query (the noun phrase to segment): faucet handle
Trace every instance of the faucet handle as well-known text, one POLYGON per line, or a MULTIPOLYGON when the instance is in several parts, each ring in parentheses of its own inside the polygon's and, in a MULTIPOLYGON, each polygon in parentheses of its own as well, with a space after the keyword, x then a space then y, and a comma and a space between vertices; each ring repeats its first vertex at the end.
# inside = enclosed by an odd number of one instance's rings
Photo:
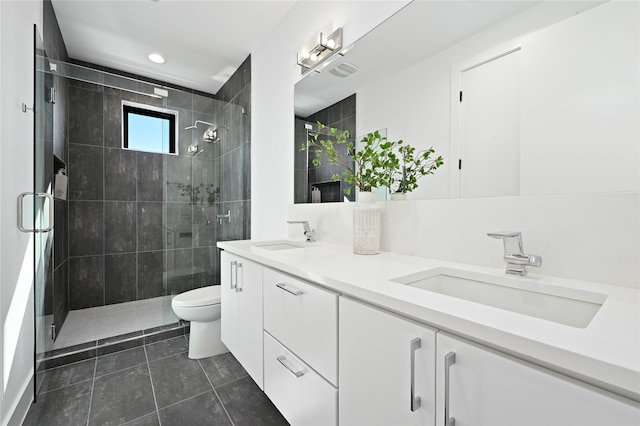
POLYGON ((521 232, 515 231, 495 231, 497 232, 493 232, 487 233, 487 236, 498 239, 502 239, 512 237, 516 237, 521 236, 521 232))
POLYGON ((505 272, 509 274, 524 275, 527 273, 526 266, 534 266, 539 267, 542 263, 542 257, 537 255, 528 255, 524 253, 521 233, 516 231, 502 231, 500 232, 493 232, 486 234, 490 237, 504 240, 503 241, 504 247, 504 259, 507 264, 506 270, 505 272))
POLYGON ((523 254, 524 252, 521 232, 517 231, 499 231, 497 232, 493 232, 487 233, 488 236, 494 238, 503 240, 505 254, 523 254))
POLYGON ((316 234, 315 230, 311 229, 313 230, 305 231, 304 233, 307 242, 313 242, 317 241, 315 239, 316 234))

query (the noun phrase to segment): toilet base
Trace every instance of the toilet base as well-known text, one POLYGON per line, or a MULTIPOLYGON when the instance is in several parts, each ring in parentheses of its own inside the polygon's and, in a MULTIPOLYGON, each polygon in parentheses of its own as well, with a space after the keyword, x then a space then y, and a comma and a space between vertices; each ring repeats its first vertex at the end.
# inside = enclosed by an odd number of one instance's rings
POLYGON ((207 322, 200 322, 190 321, 190 327, 189 348, 188 357, 191 359, 197 359, 209 357, 229 352, 228 348, 221 342, 221 320, 207 322))

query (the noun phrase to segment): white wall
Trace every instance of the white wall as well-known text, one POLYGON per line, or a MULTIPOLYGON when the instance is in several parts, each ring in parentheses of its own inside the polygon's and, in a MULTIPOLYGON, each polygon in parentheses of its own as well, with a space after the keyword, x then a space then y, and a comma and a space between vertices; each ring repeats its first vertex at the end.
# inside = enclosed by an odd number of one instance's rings
POLYGON ((296 65, 296 51, 329 22, 333 23, 333 28, 343 27, 344 46, 349 45, 404 6, 408 1, 362 1, 346 2, 306 1, 298 2, 261 46, 252 53, 252 125, 251 230, 252 239, 263 239, 280 237, 286 233, 287 206, 293 202, 293 187, 294 105, 294 85, 300 78, 300 67, 296 65))
POLYGON ((549 194, 636 191, 640 190, 640 44, 639 24, 640 4, 636 2, 613 2, 595 8, 523 38, 522 49, 521 182, 521 194, 549 194))
POLYGON ((42 1, 0 1, 0 206, 0 320, 0 348, 2 369, 1 373, 0 414, 0 424, 16 424, 22 421, 32 397, 31 381, 33 374, 33 256, 32 235, 19 232, 16 225, 17 197, 19 193, 33 191, 33 112, 21 113, 21 102, 33 105, 33 23, 42 29, 42 1))
MULTIPOLYGON (((400 139, 417 146, 434 146, 437 153, 444 156, 445 164, 432 176, 425 177, 417 190, 408 195, 408 199, 446 198, 450 196, 450 167, 457 167, 458 152, 451 153, 451 70, 459 64, 501 45, 513 46, 515 41, 528 40, 523 49, 523 89, 521 156, 521 195, 606 191, 615 189, 621 191, 638 190, 638 178, 634 188, 628 184, 633 170, 637 171, 640 165, 637 152, 628 151, 638 138, 637 121, 637 95, 634 105, 629 94, 638 94, 638 39, 637 34, 638 2, 617 2, 601 5, 575 16, 574 11, 587 7, 579 2, 548 2, 532 8, 445 50, 412 67, 357 93, 357 133, 362 134, 377 128, 387 128, 389 139, 400 139), (587 184, 573 189, 563 182, 568 170, 574 170, 576 158, 572 153, 577 145, 566 143, 569 137, 590 148, 603 146, 604 141, 617 140, 612 153, 619 160, 621 150, 630 155, 601 173, 590 173, 591 161, 586 161, 578 174, 572 174, 571 183, 583 180, 588 174, 587 184), (589 87, 572 85, 568 94, 566 87, 561 93, 568 99, 563 102, 555 91, 565 79, 573 80, 585 71, 602 57, 603 61, 611 62, 612 55, 617 55, 615 63, 609 63, 607 73, 615 68, 616 73, 598 90, 619 96, 622 89, 626 91, 627 99, 596 96, 608 102, 585 104, 594 94, 593 90, 581 90, 589 87), (554 156, 552 169, 545 168, 545 178, 539 173, 541 157, 549 157, 549 145, 554 156), (571 52, 572 68, 559 67, 557 60, 560 52, 571 52), (597 128, 585 127, 584 115, 601 117, 597 128), (613 103, 626 110, 626 115, 609 118, 613 103), (552 70, 555 76, 546 90, 539 90, 546 84, 548 73, 539 74, 540 69, 552 70), (601 184, 613 176, 621 178, 613 185, 601 184), (536 61, 535 72, 525 69, 532 61, 536 61), (612 24, 612 12, 620 18, 621 23, 612 24), (568 32, 583 34, 566 40, 568 32), (619 51, 629 52, 623 63, 619 51), (588 64, 583 61, 589 54, 593 55, 588 64), (573 110, 568 120, 559 120, 573 110), (534 73, 545 78, 534 79, 534 73), (542 176, 537 185, 532 182, 542 176), (613 52, 609 45, 618 47, 613 52), (597 180, 600 185, 589 185, 597 180), (568 145, 572 148, 556 149, 568 145)), ((580 81, 592 79, 605 69, 600 66, 580 81)))

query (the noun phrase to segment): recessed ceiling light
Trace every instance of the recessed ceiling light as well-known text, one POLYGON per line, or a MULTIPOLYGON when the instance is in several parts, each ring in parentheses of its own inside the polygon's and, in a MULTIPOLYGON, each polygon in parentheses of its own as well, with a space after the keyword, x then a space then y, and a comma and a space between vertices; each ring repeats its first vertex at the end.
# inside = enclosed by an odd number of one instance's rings
POLYGON ((164 57, 157 53, 149 53, 147 56, 148 59, 152 62, 160 64, 165 63, 165 61, 164 57))

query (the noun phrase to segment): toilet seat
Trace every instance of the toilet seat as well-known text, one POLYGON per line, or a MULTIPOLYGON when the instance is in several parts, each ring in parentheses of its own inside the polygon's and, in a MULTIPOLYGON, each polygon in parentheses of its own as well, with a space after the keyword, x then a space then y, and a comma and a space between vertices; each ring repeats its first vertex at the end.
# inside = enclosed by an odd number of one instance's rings
POLYGON ((178 295, 172 299, 172 306, 180 308, 205 306, 219 304, 221 303, 221 298, 220 285, 208 286, 188 291, 178 295))

